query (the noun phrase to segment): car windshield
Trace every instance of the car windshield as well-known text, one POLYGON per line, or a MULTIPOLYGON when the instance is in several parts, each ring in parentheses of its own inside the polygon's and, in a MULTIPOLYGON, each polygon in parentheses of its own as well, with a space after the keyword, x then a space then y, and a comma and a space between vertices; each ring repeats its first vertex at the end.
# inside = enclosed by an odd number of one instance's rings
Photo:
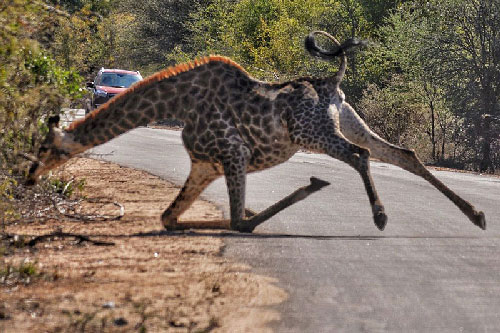
POLYGON ((124 88, 128 88, 134 83, 141 80, 140 76, 136 74, 113 73, 103 73, 100 78, 99 82, 97 82, 97 85, 115 87, 124 88))

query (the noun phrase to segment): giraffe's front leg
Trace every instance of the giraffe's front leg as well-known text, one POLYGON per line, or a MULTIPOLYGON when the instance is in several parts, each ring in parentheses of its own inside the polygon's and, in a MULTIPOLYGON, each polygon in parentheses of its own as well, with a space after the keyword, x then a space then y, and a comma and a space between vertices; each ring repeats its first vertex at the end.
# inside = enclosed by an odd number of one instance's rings
POLYGON ((250 153, 244 145, 239 146, 235 145, 231 151, 222 162, 228 190, 230 205, 230 217, 231 215, 230 225, 231 229, 241 232, 252 232, 256 227, 284 209, 305 198, 329 184, 329 183, 313 177, 312 176, 310 185, 302 187, 263 211, 258 213, 245 209, 246 181, 246 171, 250 153))
POLYGON ((211 165, 212 164, 193 161, 190 173, 183 187, 176 198, 164 212, 161 217, 162 224, 166 229, 171 231, 176 230, 181 230, 192 227, 192 225, 178 223, 179 216, 187 210, 198 197, 201 193, 212 181, 218 177, 211 165))
POLYGON ((244 156, 250 154, 234 154, 229 160, 223 163, 226 182, 229 197, 230 211, 230 225, 231 229, 243 232, 251 232, 253 229, 246 228, 245 221, 245 216, 247 212, 251 215, 252 212, 246 210, 245 207, 246 185, 246 173, 248 157, 244 156))
POLYGON ((222 162, 228 190, 230 207, 230 225, 231 229, 241 232, 252 232, 256 226, 260 224, 278 212, 299 200, 305 198, 308 194, 292 202, 289 197, 282 200, 270 208, 262 212, 258 213, 245 208, 246 186, 246 172, 250 156, 250 152, 246 146, 242 144, 241 145, 235 144, 223 162, 222 162))
POLYGON ((378 195, 370 172, 369 163, 369 158, 370 154, 368 150, 362 148, 345 141, 346 145, 348 149, 344 150, 338 154, 338 152, 328 150, 328 154, 333 157, 335 157, 347 163, 357 170, 363 181, 369 200, 372 210, 375 225, 376 225, 379 230, 383 231, 387 223, 388 219, 383 205, 378 195))
POLYGON ((246 178, 246 170, 238 170, 238 166, 228 167, 229 172, 226 172, 226 179, 230 200, 231 221, 230 223, 231 229, 241 232, 252 232, 259 225, 286 208, 306 198, 311 194, 321 189, 329 184, 329 183, 315 177, 311 177, 309 185, 300 188, 266 209, 258 213, 252 211, 244 208, 245 200, 246 178), (245 219, 242 214, 246 215, 245 219))

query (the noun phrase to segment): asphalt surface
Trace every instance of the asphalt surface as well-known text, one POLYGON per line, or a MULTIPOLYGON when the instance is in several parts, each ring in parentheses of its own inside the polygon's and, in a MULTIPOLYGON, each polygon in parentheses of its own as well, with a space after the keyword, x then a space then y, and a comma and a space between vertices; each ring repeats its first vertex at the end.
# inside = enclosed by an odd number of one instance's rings
MULTIPOLYGON (((257 228, 253 234, 229 234, 213 237, 225 237, 226 245, 225 256, 252 264, 255 272, 276 277, 279 285, 289 293, 289 299, 277 307, 283 318, 273 326, 279 332, 499 332, 500 326, 500 178, 461 173, 438 171, 433 174, 486 214, 487 230, 483 231, 476 227, 445 197, 425 181, 396 167, 378 162, 372 162, 373 178, 390 220, 384 232, 380 232, 373 224, 370 207, 360 178, 356 172, 343 163, 322 155, 298 153, 290 161, 269 170, 249 175, 247 183, 247 207, 259 211, 306 184, 311 175, 332 182, 329 186, 282 212, 257 228)), ((126 166, 144 169, 182 186, 191 164, 180 140, 180 132, 139 128, 94 149, 101 158, 126 166)), ((228 214, 227 193, 223 179, 218 179, 202 194, 204 198, 218 204, 228 214)))

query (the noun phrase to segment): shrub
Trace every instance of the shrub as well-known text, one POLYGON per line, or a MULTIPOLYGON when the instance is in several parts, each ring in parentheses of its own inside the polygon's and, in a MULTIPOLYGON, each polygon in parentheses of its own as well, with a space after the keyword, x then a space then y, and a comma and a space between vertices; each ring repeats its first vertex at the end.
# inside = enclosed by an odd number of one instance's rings
POLYGON ((43 48, 48 45, 53 27, 46 22, 54 22, 50 14, 45 7, 27 0, 10 0, 0 6, 0 170, 0 220, 8 220, 17 214, 13 204, 15 188, 20 185, 28 164, 26 160, 21 157, 23 153, 35 153, 47 128, 44 122, 49 115, 58 113, 62 106, 71 100, 80 96, 82 79, 75 71, 63 69, 52 59, 48 50, 43 48))

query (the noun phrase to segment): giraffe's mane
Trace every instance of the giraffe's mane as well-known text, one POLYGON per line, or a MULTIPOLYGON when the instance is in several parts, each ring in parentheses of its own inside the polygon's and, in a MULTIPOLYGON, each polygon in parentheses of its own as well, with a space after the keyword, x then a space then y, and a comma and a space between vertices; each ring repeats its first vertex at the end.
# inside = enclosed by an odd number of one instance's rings
POLYGON ((175 76, 211 62, 222 62, 235 67, 248 75, 248 73, 237 63, 227 57, 211 55, 206 57, 198 58, 193 61, 184 63, 169 67, 166 69, 158 72, 135 84, 114 98, 102 105, 97 109, 91 112, 84 118, 73 122, 67 127, 66 131, 72 131, 82 124, 89 118, 95 118, 98 114, 106 111, 112 105, 120 99, 124 98, 129 95, 134 93, 136 90, 162 80, 175 76))

